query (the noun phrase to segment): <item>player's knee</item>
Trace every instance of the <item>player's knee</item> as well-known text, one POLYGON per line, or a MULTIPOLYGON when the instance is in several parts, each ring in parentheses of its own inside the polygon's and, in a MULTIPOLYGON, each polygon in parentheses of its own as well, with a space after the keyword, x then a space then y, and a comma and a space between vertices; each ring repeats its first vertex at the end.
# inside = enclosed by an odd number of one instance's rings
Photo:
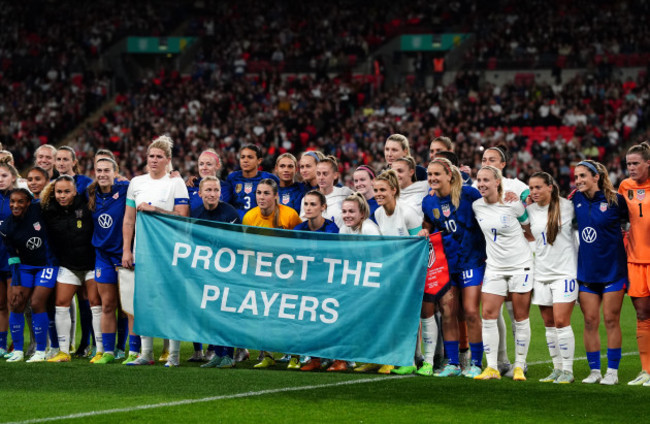
POLYGON ((615 329, 619 327, 620 325, 620 319, 618 314, 614 315, 606 315, 604 318, 604 323, 607 330, 615 329))
POLYGON ((599 319, 596 315, 591 317, 585 316, 584 320, 585 326, 585 330, 588 331, 597 331, 599 326, 599 319))
POLYGON ((9 300, 9 308, 11 312, 16 313, 23 313, 26 305, 27 300, 23 294, 19 292, 19 293, 12 294, 9 300))
POLYGON ((106 300, 102 302, 102 313, 105 314, 114 314, 117 306, 117 301, 115 300, 106 300))

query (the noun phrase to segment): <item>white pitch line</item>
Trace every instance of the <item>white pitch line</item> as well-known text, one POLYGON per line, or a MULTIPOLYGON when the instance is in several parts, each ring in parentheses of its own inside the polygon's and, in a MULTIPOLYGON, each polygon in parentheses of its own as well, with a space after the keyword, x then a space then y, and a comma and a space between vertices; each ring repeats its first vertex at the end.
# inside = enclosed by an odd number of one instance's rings
MULTIPOLYGON (((311 390, 341 386, 379 382, 386 381, 393 381, 398 379, 414 377, 412 375, 398 376, 370 378, 326 384, 263 390, 254 392, 248 392, 195 399, 189 399, 171 402, 135 406, 126 408, 119 408, 79 413, 54 417, 38 418, 20 421, 0 423, 1 424, 31 424, 64 420, 89 417, 134 411, 186 405, 222 400, 259 396, 270 394, 298 391, 311 390)), ((550 360, 530 362, 527 365, 532 366, 553 363, 550 360)), ((624 352, 621 356, 633 356, 638 355, 638 352, 624 352)), ((576 357, 574 361, 586 360, 586 357, 576 357)), ((601 355, 604 359, 607 355, 601 355)))
POLYGON ((333 383, 326 384, 263 390, 252 392, 248 392, 195 399, 189 399, 162 403, 143 405, 128 407, 86 412, 60 416, 30 419, 22 421, 8 422, 1 424, 30 424, 72 419, 90 417, 134 411, 186 405, 215 401, 258 396, 288 392, 320 389, 340 386, 360 384, 395 380, 405 378, 411 378, 415 376, 408 375, 406 376, 398 376, 370 378, 333 383))

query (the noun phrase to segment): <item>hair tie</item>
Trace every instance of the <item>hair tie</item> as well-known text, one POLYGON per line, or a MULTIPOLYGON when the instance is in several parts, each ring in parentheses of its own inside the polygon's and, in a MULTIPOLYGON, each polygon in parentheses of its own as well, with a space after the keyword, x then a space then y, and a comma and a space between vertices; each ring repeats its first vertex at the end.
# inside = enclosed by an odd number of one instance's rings
POLYGON ((503 151, 498 147, 491 147, 485 150, 495 150, 499 153, 501 157, 503 162, 507 162, 506 157, 504 151, 503 151))
POLYGON ((440 164, 448 171, 446 172, 450 175, 453 175, 450 167, 447 163, 438 159, 435 159, 431 162, 440 164))
POLYGON ((317 154, 312 151, 307 151, 309 152, 304 153, 304 155, 310 156, 315 159, 315 160, 318 164, 320 161, 320 160, 317 154))
POLYGON ((356 168, 355 172, 360 170, 365 171, 369 173, 372 179, 375 179, 376 177, 375 173, 368 167, 364 165, 361 165, 356 168))
POLYGON ((580 161, 576 166, 582 166, 586 167, 591 170, 594 174, 599 175, 599 173, 597 169, 592 163, 584 161, 580 161))
POLYGON ((220 166, 220 160, 218 155, 217 154, 210 151, 205 151, 200 154, 202 155, 207 155, 213 158, 217 161, 217 166, 220 166))

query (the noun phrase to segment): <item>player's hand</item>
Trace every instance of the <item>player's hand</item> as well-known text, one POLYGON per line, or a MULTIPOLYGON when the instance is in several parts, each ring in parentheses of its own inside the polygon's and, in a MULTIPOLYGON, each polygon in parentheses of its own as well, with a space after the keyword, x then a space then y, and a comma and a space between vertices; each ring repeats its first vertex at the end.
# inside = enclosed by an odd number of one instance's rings
POLYGON ((194 176, 190 176, 187 181, 186 184, 187 187, 194 187, 195 183, 198 178, 199 177, 194 176))
POLYGON ((519 196, 517 196, 517 194, 511 191, 509 191, 505 193, 504 197, 504 201, 507 202, 512 202, 517 201, 519 200, 519 196))
POLYGON ((138 211, 142 211, 153 212, 157 209, 154 206, 148 203, 144 202, 143 202, 139 204, 136 209, 138 211))
POLYGON ((123 253, 122 260, 122 267, 129 269, 133 269, 134 258, 132 252, 130 251, 125 250, 123 253))
POLYGON ((428 230, 423 228, 418 232, 417 236, 424 237, 428 237, 430 233, 429 232, 428 230))
POLYGON ((471 175, 471 168, 469 166, 465 165, 461 165, 459 168, 460 171, 465 173, 469 175, 471 175))

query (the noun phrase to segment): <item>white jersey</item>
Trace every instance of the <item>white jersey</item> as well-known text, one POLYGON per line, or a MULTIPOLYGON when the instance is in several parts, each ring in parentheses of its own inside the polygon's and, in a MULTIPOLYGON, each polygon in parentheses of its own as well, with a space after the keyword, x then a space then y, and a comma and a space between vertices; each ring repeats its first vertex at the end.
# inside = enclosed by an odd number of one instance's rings
POLYGON ((416 181, 404 189, 400 189, 400 194, 399 198, 402 202, 406 203, 410 206, 417 211, 421 219, 422 219, 424 215, 422 209, 422 202, 424 198, 428 195, 430 189, 429 185, 427 181, 416 181))
POLYGON ((484 197, 476 200, 472 205, 477 220, 486 240, 487 265, 486 270, 502 274, 510 272, 522 272, 523 269, 528 268, 532 271, 533 261, 532 253, 520 225, 529 223, 525 208, 520 201, 505 203, 486 204, 484 197))
MULTIPOLYGON (((342 211, 341 207, 344 199, 354 192, 348 187, 340 187, 334 186, 331 194, 325 195, 327 203, 327 209, 322 214, 323 217, 332 221, 340 228, 344 226, 341 215, 342 211)), ((304 213, 304 205, 301 204, 300 218, 304 221, 306 220, 304 213)))
POLYGON ((572 202, 560 197, 560 219, 561 225, 553 245, 548 244, 547 237, 548 205, 540 206, 535 203, 528 206, 527 210, 531 224, 531 230, 535 240, 535 281, 549 282, 561 279, 576 279, 577 273, 577 248, 572 226, 572 221, 575 215, 572 202))
POLYGON ((175 204, 189 204, 189 197, 186 185, 181 178, 172 178, 167 174, 161 178, 157 179, 153 179, 149 174, 145 174, 133 178, 130 183, 127 192, 127 205, 135 207, 144 202, 152 205, 166 211, 173 211, 175 204))
POLYGON ((414 209, 407 204, 398 200, 394 211, 392 215, 388 216, 383 206, 379 207, 375 212, 375 218, 382 235, 397 236, 409 236, 411 231, 421 228, 422 224, 422 219, 414 209))
POLYGON ((354 230, 350 227, 343 225, 339 230, 339 234, 343 234, 366 235, 380 235, 382 234, 378 226, 370 219, 366 219, 362 224, 360 230, 354 230))

